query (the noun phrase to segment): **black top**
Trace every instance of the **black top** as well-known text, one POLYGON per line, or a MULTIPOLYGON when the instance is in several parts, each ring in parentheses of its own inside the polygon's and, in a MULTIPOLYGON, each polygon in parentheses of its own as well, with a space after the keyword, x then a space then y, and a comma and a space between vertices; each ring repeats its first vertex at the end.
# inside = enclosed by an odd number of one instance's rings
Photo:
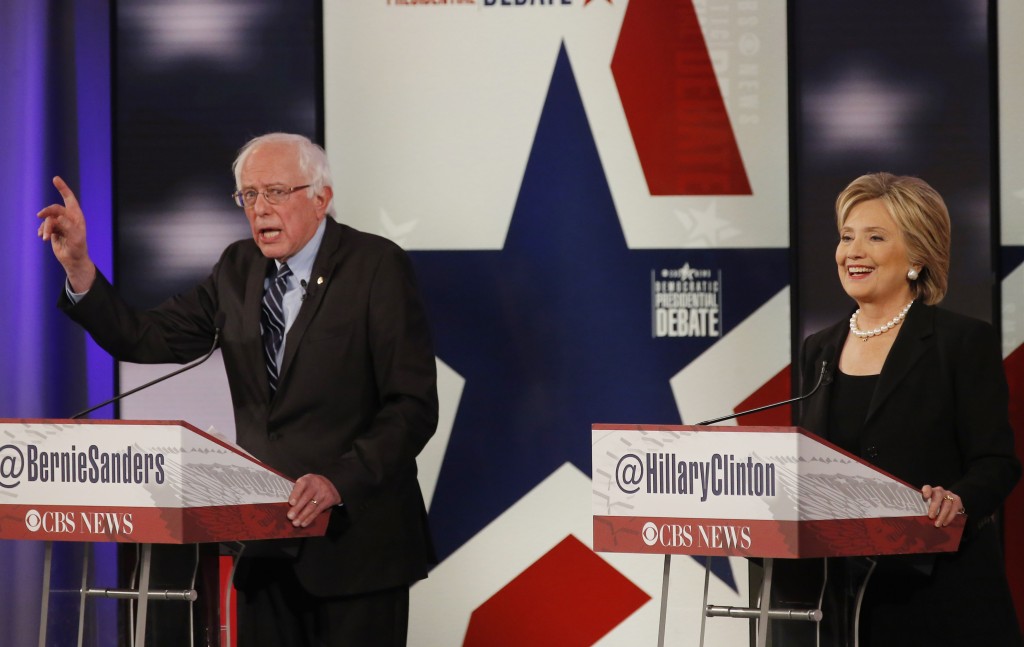
POLYGON ((828 425, 828 439, 843 449, 857 456, 861 455, 861 443, 864 427, 872 397, 880 375, 849 375, 837 370, 831 392, 828 425))

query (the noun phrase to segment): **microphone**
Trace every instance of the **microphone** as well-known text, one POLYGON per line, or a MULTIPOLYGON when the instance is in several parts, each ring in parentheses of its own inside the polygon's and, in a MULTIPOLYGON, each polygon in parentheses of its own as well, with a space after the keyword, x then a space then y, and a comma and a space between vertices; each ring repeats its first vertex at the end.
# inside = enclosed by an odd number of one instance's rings
POLYGON ((825 358, 821 362, 821 366, 817 381, 814 387, 807 393, 784 401, 762 406, 752 409, 727 415, 697 423, 697 426, 702 426, 711 425, 734 418, 766 410, 772 409, 804 400, 812 396, 822 385, 831 383, 832 379, 832 374, 828 371, 829 363, 829 358, 834 354, 834 348, 830 346, 826 348, 823 354, 825 358))
POLYGON ((304 279, 300 279, 300 286, 303 292, 301 299, 303 301, 308 297, 313 296, 315 290, 318 285, 322 284, 324 280, 322 276, 318 276, 315 284, 308 282, 304 279))
POLYGON ((73 415, 70 419, 77 419, 107 405, 161 382, 174 376, 194 368, 208 360, 217 348, 221 332, 225 323, 226 315, 221 311, 217 311, 214 320, 215 332, 212 344, 208 352, 198 360, 192 363, 149 382, 141 385, 73 415))

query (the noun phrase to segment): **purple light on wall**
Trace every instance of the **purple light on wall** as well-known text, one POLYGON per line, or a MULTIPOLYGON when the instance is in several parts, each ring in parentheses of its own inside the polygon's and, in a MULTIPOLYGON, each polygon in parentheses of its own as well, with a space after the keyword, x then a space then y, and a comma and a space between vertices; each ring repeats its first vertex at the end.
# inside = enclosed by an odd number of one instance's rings
MULTIPOLYGON (((5 0, 0 6, 0 191, 5 197, 6 236, 0 240, 0 329, 6 343, 0 357, 0 417, 57 417, 70 415, 82 402, 104 400, 113 390, 113 362, 93 345, 83 349, 83 337, 54 305, 64 274, 47 244, 37 239, 37 210, 60 199, 50 180, 57 173, 67 177, 86 204, 91 254, 104 271, 109 271, 112 259, 109 0, 5 0)), ((0 647, 36 644, 38 635, 42 565, 42 543, 0 540, 0 601, 0 647)), ((115 644, 117 625, 115 607, 89 605, 87 644, 115 644)), ((115 547, 96 545, 91 572, 113 587, 112 574, 116 573, 115 547)), ((72 544, 60 544, 54 551, 66 561, 80 559, 81 551, 67 550, 72 544)), ((60 603, 50 611, 58 616, 67 609, 60 603)), ((78 570, 72 562, 60 567, 69 569, 78 570)))
POLYGON ((43 263, 51 252, 33 237, 37 223, 34 215, 46 202, 43 193, 45 186, 43 163, 45 140, 44 124, 38 119, 45 109, 45 77, 47 10, 45 2, 38 4, 25 0, 4 6, 5 15, 0 18, 0 78, 4 88, 4 98, 0 104, 0 190, 6 197, 9 210, 6 214, 8 235, 0 239, 0 267, 7 280, 0 282, 0 299, 11 306, 0 309, 0 330, 8 341, 5 352, 0 355, 0 372, 7 377, 0 392, 0 417, 36 415, 40 412, 38 394, 45 386, 37 369, 40 363, 40 348, 44 341, 41 312, 44 307, 40 283, 43 263))
MULTIPOLYGON (((108 277, 113 277, 113 233, 111 101, 110 18, 110 0, 76 0, 75 8, 78 124, 79 175, 81 186, 81 199, 87 210, 90 255, 100 270, 108 277)), ((114 391, 114 361, 89 338, 86 346, 88 402, 97 403, 111 397, 114 391)), ((92 418, 114 418, 113 404, 91 414, 92 418)))

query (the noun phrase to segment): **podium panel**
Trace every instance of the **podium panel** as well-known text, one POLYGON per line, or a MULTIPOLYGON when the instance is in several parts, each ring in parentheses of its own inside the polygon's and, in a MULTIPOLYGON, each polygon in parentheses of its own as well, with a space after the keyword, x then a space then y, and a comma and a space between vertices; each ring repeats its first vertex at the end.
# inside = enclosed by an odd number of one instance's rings
POLYGON ((964 516, 945 528, 935 528, 919 490, 798 427, 733 427, 594 425, 592 429, 594 551, 611 552, 788 558, 945 552, 957 550, 964 526, 964 516))
MULTIPOLYGON (((704 643, 704 624, 707 617, 757 619, 756 646, 765 647, 771 620, 821 621, 820 609, 776 609, 770 608, 773 562, 777 558, 844 557, 956 551, 965 526, 964 514, 947 527, 935 528, 919 490, 799 427, 765 427, 665 426, 596 424, 592 426, 593 547, 596 552, 651 553, 665 555, 658 646, 664 645, 670 560, 672 554, 706 557, 700 645, 704 643), (708 605, 710 559, 715 556, 763 557, 764 574, 757 606, 748 608, 708 605)), ((856 598, 860 601, 870 576, 870 570, 856 598)))
MULTIPOLYGON (((98 589, 89 587, 89 560, 83 558, 79 589, 58 591, 78 595, 78 644, 83 645, 86 600, 96 598, 129 600, 137 611, 133 645, 144 647, 149 600, 178 600, 193 604, 197 598, 198 556, 189 587, 181 590, 151 590, 150 583, 153 544, 227 543, 320 536, 326 532, 329 514, 322 514, 306 528, 295 528, 286 516, 293 481, 232 444, 180 421, 99 421, 0 419, 0 539, 31 540, 46 542, 42 577, 43 585, 39 645, 46 646, 50 600, 53 542, 111 542, 139 544, 139 558, 131 589, 98 589)), ((210 645, 219 636, 216 622, 207 627, 210 645)), ((217 608, 206 600, 203 606, 217 608)))
POLYGON ((294 483, 237 447, 181 421, 120 421, 4 420, 0 422, 0 538, 51 541, 153 543, 171 544, 238 541, 323 535, 328 515, 322 515, 307 528, 294 528, 286 518, 287 498, 294 483))

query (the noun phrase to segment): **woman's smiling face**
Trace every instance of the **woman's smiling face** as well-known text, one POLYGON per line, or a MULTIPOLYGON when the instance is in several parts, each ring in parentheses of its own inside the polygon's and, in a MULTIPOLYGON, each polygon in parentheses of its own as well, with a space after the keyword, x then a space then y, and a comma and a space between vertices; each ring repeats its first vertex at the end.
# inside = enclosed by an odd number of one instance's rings
POLYGON ((914 297, 907 276, 907 271, 912 267, 902 233, 881 200, 874 199, 859 203, 852 208, 840 231, 840 240, 836 250, 836 259, 839 277, 844 289, 859 305, 872 304, 887 309, 900 309, 914 297))

